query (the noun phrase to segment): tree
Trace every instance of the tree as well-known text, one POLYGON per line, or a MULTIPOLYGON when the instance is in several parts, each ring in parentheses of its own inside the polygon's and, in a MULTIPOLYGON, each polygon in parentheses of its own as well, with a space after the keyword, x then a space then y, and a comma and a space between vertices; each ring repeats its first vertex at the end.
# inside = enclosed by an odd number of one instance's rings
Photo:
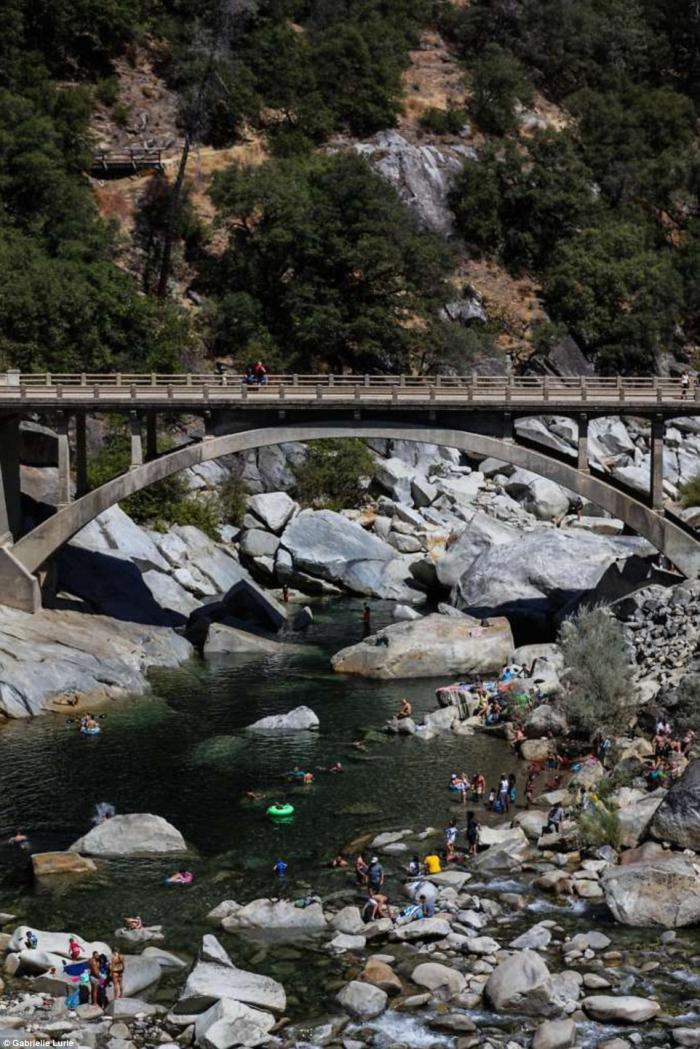
POLYGON ((655 243, 654 230, 642 222, 621 221, 606 213, 599 225, 581 232, 556 247, 544 278, 545 297, 552 318, 567 325, 572 334, 589 352, 597 353, 599 366, 604 373, 648 373, 655 367, 655 354, 672 339, 682 305, 682 284, 674 268, 669 250, 655 243))
POLYGON ((549 260, 558 243, 574 235, 582 226, 589 225, 597 212, 592 175, 581 159, 571 139, 565 134, 550 132, 536 134, 526 148, 509 142, 502 146, 487 147, 478 161, 466 161, 460 177, 456 180, 451 199, 458 226, 468 242, 473 243, 486 253, 498 255, 515 271, 532 268, 541 269, 549 260))
POLYGON ((476 121, 482 130, 497 135, 504 135, 513 130, 517 122, 515 109, 517 101, 527 106, 532 99, 532 89, 526 79, 522 65, 514 55, 495 44, 489 44, 475 62, 472 77, 472 98, 470 107, 476 121))
POLYGON ((413 348, 422 345, 449 291, 447 279, 451 269, 451 251, 438 237, 419 231, 410 212, 402 206, 392 187, 371 171, 364 160, 351 152, 332 155, 271 161, 254 171, 234 167, 216 177, 212 192, 222 222, 229 230, 229 250, 204 273, 205 288, 240 318, 231 332, 231 347, 247 359, 252 352, 250 340, 269 340, 268 346, 289 369, 316 370, 324 364, 338 371, 346 366, 356 371, 405 369, 413 348))
POLYGON ((562 700, 562 706, 570 726, 583 738, 590 739, 602 733, 624 731, 634 695, 634 688, 621 625, 601 606, 580 610, 562 624, 559 637, 564 662, 566 690, 562 700))
POLYGON ((304 505, 336 510, 358 507, 362 504, 366 493, 366 480, 373 475, 375 468, 374 459, 364 442, 359 439, 330 439, 313 442, 309 445, 305 461, 294 470, 295 482, 295 495, 304 505))

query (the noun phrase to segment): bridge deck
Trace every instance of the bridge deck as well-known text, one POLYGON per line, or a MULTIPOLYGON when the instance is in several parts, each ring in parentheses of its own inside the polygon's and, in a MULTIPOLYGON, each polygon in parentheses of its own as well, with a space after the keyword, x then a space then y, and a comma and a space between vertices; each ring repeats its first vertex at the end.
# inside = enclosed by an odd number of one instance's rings
POLYGON ((221 407, 279 407, 282 403, 303 407, 348 405, 459 408, 509 405, 535 412, 552 412, 556 407, 564 410, 655 411, 700 414, 700 385, 684 388, 680 379, 642 378, 620 379, 616 378, 456 377, 293 375, 272 375, 264 386, 247 386, 237 374, 58 374, 10 372, 0 376, 0 407, 15 406, 65 408, 71 406, 104 409, 107 405, 153 407, 206 407, 209 403, 221 407))

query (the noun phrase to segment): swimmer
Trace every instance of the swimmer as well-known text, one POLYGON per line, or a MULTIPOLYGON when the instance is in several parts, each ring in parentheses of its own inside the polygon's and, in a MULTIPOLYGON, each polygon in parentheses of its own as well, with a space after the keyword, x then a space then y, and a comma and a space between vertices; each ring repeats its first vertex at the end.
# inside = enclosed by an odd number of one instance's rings
POLYGON ((17 829, 16 834, 8 839, 8 844, 13 844, 18 845, 23 847, 28 845, 29 840, 27 836, 19 829, 17 829))
POLYGON ((281 879, 285 879, 288 868, 288 864, 280 858, 278 858, 275 863, 273 867, 273 872, 281 879))
POLYGON ((412 716, 412 705, 408 699, 404 698, 402 701, 401 706, 397 715, 397 719, 403 719, 408 718, 412 716))
POLYGON ((250 801, 257 801, 263 799, 263 794, 260 792, 256 792, 252 790, 246 790, 243 794, 243 798, 250 801))
POLYGON ((329 767, 328 771, 333 774, 342 773, 345 771, 341 763, 336 761, 333 765, 329 767))
POLYGON ((343 852, 339 852, 330 863, 330 868, 348 868, 348 860, 343 852))
POLYGON ((178 871, 165 880, 169 884, 177 884, 188 885, 193 882, 193 874, 188 871, 178 871))
POLYGON ((143 929, 144 927, 143 919, 139 916, 134 917, 125 917, 124 921, 126 929, 132 930, 136 930, 143 929))

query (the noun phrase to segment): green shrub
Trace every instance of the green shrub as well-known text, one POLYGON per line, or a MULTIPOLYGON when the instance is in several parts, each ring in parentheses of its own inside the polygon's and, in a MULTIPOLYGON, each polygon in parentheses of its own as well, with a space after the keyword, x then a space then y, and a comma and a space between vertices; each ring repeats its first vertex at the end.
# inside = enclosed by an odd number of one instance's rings
POLYGON ((117 102, 112 108, 112 118, 119 126, 124 127, 127 125, 131 115, 131 106, 121 102, 117 102))
POLYGON ((94 91, 96 100, 100 103, 106 106, 111 107, 115 105, 119 97, 119 83, 116 77, 106 77, 97 81, 94 91))
POLYGON ((305 462, 295 469, 295 495, 303 505, 336 510, 359 507, 362 503, 365 495, 364 480, 375 472, 375 464, 372 455, 362 440, 356 438, 346 439, 321 440, 310 444, 305 462))
POLYGON ((700 475, 699 475, 682 484, 679 488, 683 505, 686 508, 700 505, 700 475))
POLYGON ((437 107, 431 107, 420 116, 420 125, 423 129, 439 134, 458 134, 466 124, 468 119, 466 110, 457 108, 442 109, 437 107))
MULTIPOLYGON (((124 499, 120 504, 125 512, 138 524, 146 524, 164 532, 173 524, 197 526, 212 539, 219 539, 219 529, 223 514, 219 496, 203 497, 190 494, 183 476, 175 474, 153 484, 124 499)), ((96 488, 129 469, 130 459, 129 438, 123 430, 113 429, 107 436, 102 450, 91 460, 88 473, 91 487, 96 488)))
POLYGON ((562 699, 563 710, 574 732, 581 738, 590 738, 613 729, 619 735, 624 729, 634 691, 631 668, 628 662, 621 624, 602 607, 582 609, 562 624, 559 637, 566 673, 565 677, 566 691, 562 699))
POLYGON ((248 491, 243 481, 232 473, 220 487, 218 497, 221 517, 225 523, 236 525, 241 524, 247 508, 248 491))
POLYGON ((578 818, 578 828, 582 844, 592 848, 607 845, 617 849, 621 842, 621 830, 617 812, 598 801, 578 818))
POLYGON ((525 105, 531 101, 533 92, 526 79, 521 63, 514 55, 495 44, 489 44, 475 62, 472 80, 473 95, 470 109, 482 131, 499 135, 505 135, 516 127, 515 107, 518 101, 525 105))

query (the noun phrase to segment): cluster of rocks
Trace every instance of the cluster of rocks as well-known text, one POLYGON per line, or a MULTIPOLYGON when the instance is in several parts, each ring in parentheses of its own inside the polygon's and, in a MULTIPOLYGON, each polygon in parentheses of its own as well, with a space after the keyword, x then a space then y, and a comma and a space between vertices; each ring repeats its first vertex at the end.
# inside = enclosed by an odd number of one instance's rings
MULTIPOLYGON (((612 476, 635 490, 647 494, 650 487, 650 420, 628 416, 611 416, 589 419, 588 446, 590 465, 612 476)), ((700 417, 689 416, 668 420, 664 437, 664 489, 669 500, 679 499, 679 486, 700 475, 700 417)), ((576 458, 578 433, 575 419, 559 416, 539 416, 516 420, 515 427, 519 435, 574 459, 576 458)), ((693 526, 700 518, 698 508, 690 508, 679 515, 693 526)))
POLYGON ((631 661, 636 667, 643 700, 649 702, 658 698, 665 705, 668 698, 668 690, 675 687, 690 668, 700 640, 700 582, 688 580, 673 587, 654 585, 645 587, 614 603, 613 610, 624 625, 631 661))

